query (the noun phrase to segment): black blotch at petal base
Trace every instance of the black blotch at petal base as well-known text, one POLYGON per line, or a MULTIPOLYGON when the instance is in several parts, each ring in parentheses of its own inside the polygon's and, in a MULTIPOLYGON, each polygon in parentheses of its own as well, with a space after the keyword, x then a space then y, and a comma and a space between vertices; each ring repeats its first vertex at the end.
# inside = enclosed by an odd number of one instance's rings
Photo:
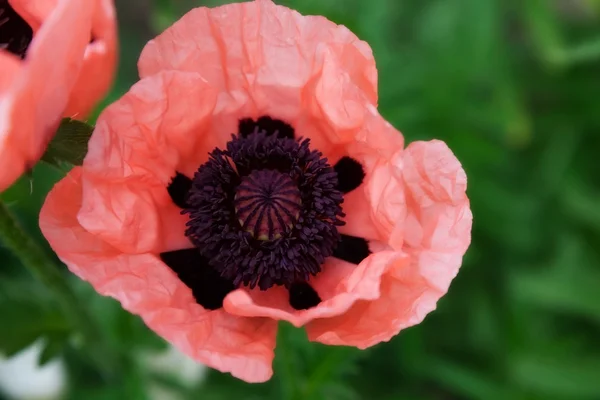
POLYGON ((173 202, 179 207, 183 209, 187 207, 186 202, 187 195, 192 186, 192 180, 186 176, 178 172, 177 172, 175 176, 167 188, 167 190, 173 202))
POLYGON ((7 0, 0 0, 0 48, 5 50, 22 59, 26 57, 27 51, 33 39, 33 30, 31 27, 11 5, 7 0))
POLYGON ((312 286, 305 282, 298 282, 291 285, 289 289, 289 302, 292 307, 297 310, 303 310, 308 309, 314 307, 320 303, 321 299, 318 294, 312 286))
POLYGON ((196 248, 187 249, 161 253, 160 256, 161 260, 175 272, 183 283, 190 288, 198 304, 209 310, 215 310, 223 307, 223 301, 226 295, 235 289, 233 283, 223 278, 214 270, 210 267, 206 258, 202 257, 196 248))
POLYGON ((337 258, 357 265, 371 254, 367 240, 362 238, 341 234, 341 240, 338 246, 334 251, 333 256, 337 258))
POLYGON ((343 193, 348 193, 361 185, 365 177, 364 169, 360 163, 352 158, 347 156, 343 157, 335 164, 334 169, 338 176, 338 189, 343 193))
POLYGON ((262 116, 255 121, 250 118, 240 120, 238 126, 238 133, 244 138, 255 132, 256 128, 260 131, 265 131, 267 135, 271 135, 277 132, 277 138, 285 138, 294 139, 295 132, 293 127, 289 124, 281 120, 272 118, 268 116, 262 116))

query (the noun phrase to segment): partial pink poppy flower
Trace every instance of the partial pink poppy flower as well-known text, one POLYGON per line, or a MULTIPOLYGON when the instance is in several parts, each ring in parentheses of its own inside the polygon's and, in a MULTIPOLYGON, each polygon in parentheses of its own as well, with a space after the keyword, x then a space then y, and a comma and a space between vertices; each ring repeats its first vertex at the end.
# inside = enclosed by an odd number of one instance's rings
POLYGON ((50 194, 40 216, 41 229, 55 251, 75 274, 92 284, 99 293, 117 298, 126 310, 141 316, 149 327, 196 360, 250 382, 261 382, 271 378, 277 323, 281 319, 306 328, 311 341, 365 348, 394 337, 401 329, 419 323, 448 289, 469 244, 472 218, 467 197, 465 172, 448 147, 440 141, 416 142, 404 148, 403 136, 377 113, 377 76, 371 48, 346 29, 321 17, 305 16, 267 0, 253 2, 193 10, 145 47, 139 62, 141 80, 100 116, 83 166, 72 171, 50 194))
POLYGON ((0 78, 0 192, 4 190, 40 158, 57 127, 62 117, 85 118, 95 104, 106 94, 112 81, 116 62, 116 31, 114 11, 112 0, 0 0, 0 67, 2 71, 0 78))

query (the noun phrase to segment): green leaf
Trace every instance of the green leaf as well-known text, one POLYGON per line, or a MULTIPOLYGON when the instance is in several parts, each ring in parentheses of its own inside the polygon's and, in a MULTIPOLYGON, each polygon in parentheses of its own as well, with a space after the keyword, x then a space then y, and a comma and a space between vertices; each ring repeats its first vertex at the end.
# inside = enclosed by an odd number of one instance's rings
POLYGON ((70 331, 70 326, 62 314, 55 310, 43 306, 34 302, 21 299, 0 299, 0 314, 2 317, 2 329, 0 329, 0 351, 8 356, 14 355, 30 345, 38 339, 54 335, 62 337, 66 337, 70 331))
MULTIPOLYGON (((353 349, 342 347, 335 347, 324 350, 321 354, 321 358, 316 365, 312 368, 312 372, 308 378, 305 386, 304 393, 304 398, 312 398, 311 396, 327 387, 330 382, 342 373, 345 368, 352 367, 353 355, 354 353, 353 349)), ((329 385, 330 390, 333 385, 329 385)))
POLYGON ((67 342, 69 336, 68 336, 67 332, 57 332, 57 333, 46 335, 44 346, 39 358, 38 362, 41 367, 46 364, 50 361, 58 356, 63 350, 67 342))
POLYGON ((444 387, 450 389, 454 393, 470 399, 480 399, 493 400, 516 399, 521 398, 488 375, 484 374, 483 371, 468 368, 454 362, 440 359, 430 359, 425 371, 431 378, 444 387))
POLYGON ((600 360, 576 355, 566 358, 559 358, 545 354, 521 354, 515 358, 510 369, 511 376, 516 382, 524 387, 546 394, 560 396, 560 398, 600 398, 600 379, 598 379, 600 368, 600 360))
MULTIPOLYGON (((361 398, 359 394, 346 382, 331 382, 322 385, 321 391, 322 393, 320 397, 324 400, 360 400, 361 398)), ((313 398, 311 397, 303 397, 306 398, 313 398)))
POLYGON ((539 273, 522 272, 514 274, 511 280, 512 290, 515 300, 537 305, 551 311, 567 312, 573 314, 584 316, 600 321, 600 293, 598 289, 600 285, 600 277, 597 273, 577 274, 567 277, 562 274, 547 272, 539 273))
POLYGON ((66 165, 81 165, 87 152, 89 139, 93 131, 94 127, 84 122, 75 120, 68 118, 64 118, 61 123, 53 139, 49 144, 45 153, 42 158, 42 160, 57 167, 62 168, 66 165))
POLYGON ((558 55, 558 59, 557 61, 570 66, 577 64, 596 62, 600 57, 600 37, 598 37, 563 50, 558 55))
POLYGON ((586 225, 595 230, 600 232, 600 207, 598 206, 600 198, 600 194, 591 187, 591 185, 587 185, 583 182, 573 179, 571 179, 562 191, 561 195, 561 199, 565 213, 573 220, 583 225, 586 225))
POLYGON ((511 285, 511 295, 516 302, 535 306, 551 312, 567 313, 584 317, 600 322, 600 293, 598 289, 600 285, 600 274, 596 269, 595 259, 589 256, 593 249, 583 244, 580 236, 564 233, 556 245, 556 249, 553 254, 553 261, 549 263, 544 263, 542 268, 536 271, 531 271, 521 268, 509 274, 509 281, 511 285))
POLYGON ((525 23, 529 31, 530 38, 533 43, 535 50, 543 61, 549 66, 555 66, 562 61, 561 53, 564 46, 563 36, 559 22, 558 14, 553 11, 551 2, 544 0, 528 0, 520 3, 522 15, 525 23))

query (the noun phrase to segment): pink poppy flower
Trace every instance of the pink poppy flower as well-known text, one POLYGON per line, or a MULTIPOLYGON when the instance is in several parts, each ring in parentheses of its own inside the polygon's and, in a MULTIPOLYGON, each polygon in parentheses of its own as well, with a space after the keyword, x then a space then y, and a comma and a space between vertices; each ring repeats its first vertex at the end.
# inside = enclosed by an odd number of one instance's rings
POLYGON ((0 67, 2 71, 0 78, 0 192, 10 185, 40 158, 57 127, 62 117, 83 118, 90 112, 95 103, 105 95, 112 81, 116 60, 116 28, 112 0, 0 0, 0 67))
POLYGON ((141 79, 125 96, 107 108, 99 119, 83 166, 74 170, 52 190, 41 213, 41 229, 55 251, 74 273, 92 284, 99 293, 117 298, 126 310, 141 316, 149 327, 196 360, 250 382, 261 382, 271 378, 277 323, 280 319, 305 328, 311 341, 364 348, 390 339, 404 328, 419 323, 448 289, 470 241, 471 219, 465 173, 448 147, 440 141, 414 142, 405 148, 402 135, 378 114, 376 66, 369 46, 345 28, 320 17, 305 16, 267 0, 193 10, 146 46, 139 61, 141 79))

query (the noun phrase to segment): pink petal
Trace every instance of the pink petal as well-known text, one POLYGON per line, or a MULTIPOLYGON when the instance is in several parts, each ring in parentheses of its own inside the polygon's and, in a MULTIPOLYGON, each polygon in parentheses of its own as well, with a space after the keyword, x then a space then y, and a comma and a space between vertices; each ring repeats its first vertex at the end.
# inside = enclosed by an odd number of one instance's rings
POLYGON ((364 187, 360 187, 343 196, 345 197, 342 205, 343 210, 346 215, 344 219, 345 225, 338 228, 338 231, 343 234, 359 237, 369 240, 380 240, 384 239, 377 228, 374 221, 374 215, 369 205, 369 200, 365 192, 364 187))
POLYGON ((285 88, 302 88, 314 74, 313 65, 326 53, 335 58, 344 68, 342 72, 363 90, 373 104, 377 98, 377 74, 371 49, 346 28, 335 24, 322 17, 304 16, 295 11, 266 0, 226 5, 212 9, 204 8, 194 9, 155 39, 150 41, 142 53, 139 63, 140 75, 144 77, 166 70, 192 71, 200 73, 214 86, 228 91, 256 85, 273 88, 273 94, 285 95, 285 88))
POLYGON ((198 165, 208 159, 207 151, 212 150, 215 140, 207 133, 209 118, 215 105, 215 92, 208 86, 202 77, 193 73, 165 72, 140 80, 120 99, 106 108, 99 118, 89 145, 90 149, 84 163, 86 169, 101 177, 122 181, 140 179, 157 182, 166 183, 174 176, 174 171, 185 158, 193 157, 198 165))
POLYGON ((406 230, 406 246, 417 251, 422 248, 443 251, 464 253, 470 244, 470 234, 472 218, 466 193, 467 180, 466 175, 459 162, 444 142, 435 140, 428 142, 414 142, 409 145, 403 155, 403 165, 397 165, 396 174, 401 174, 406 186, 408 209, 407 224, 411 224, 406 230))
POLYGON ((402 180, 397 178, 394 173, 395 167, 389 162, 384 162, 374 167, 369 175, 365 183, 365 188, 368 207, 363 212, 369 212, 372 217, 372 221, 380 235, 392 248, 399 250, 403 248, 405 230, 404 221, 406 217, 407 209, 405 194, 405 189, 402 180))
POLYGON ((334 318, 312 321, 306 328, 309 339, 331 345, 340 345, 353 346, 363 349, 384 341, 388 341, 401 330, 421 322, 425 315, 434 309, 436 300, 441 295, 427 289, 427 285, 422 281, 414 267, 404 264, 389 270, 382 280, 379 289, 380 297, 373 301, 364 301, 358 302, 346 313, 334 318))
MULTIPOLYGON (((84 119, 98 102, 106 95, 113 81, 117 58, 117 42, 116 21, 113 0, 87 0, 85 2, 93 5, 93 17, 91 31, 86 34, 91 38, 93 34, 94 42, 87 45, 82 66, 70 96, 68 104, 62 116, 80 119, 84 119)), ((11 0, 11 5, 28 23, 33 29, 36 35, 41 25, 52 12, 60 0, 11 0)))
POLYGON ((379 285, 381 277, 388 269, 407 264, 408 258, 401 253, 388 251, 370 255, 357 266, 334 258, 328 259, 323 266, 322 272, 310 282, 313 287, 319 294, 322 300, 320 304, 307 310, 294 310, 289 304, 287 290, 281 287, 274 287, 267 291, 239 289, 229 294, 224 300, 224 309, 231 314, 242 316, 262 316, 287 321, 296 326, 302 326, 315 319, 333 317, 344 313, 356 302, 360 300, 373 300, 379 298, 379 285))
POLYGON ((72 92, 66 109, 63 115, 80 119, 84 118, 91 112, 93 108, 108 92, 113 82, 117 64, 117 50, 118 44, 115 9, 112 0, 95 0, 96 4, 92 24, 92 33, 94 41, 87 46, 84 57, 83 65, 72 92))
POLYGON ((166 72, 141 80, 121 99, 107 108, 100 117, 89 144, 89 151, 84 163, 86 174, 83 181, 83 207, 78 217, 81 224, 88 230, 122 251, 135 253, 151 251, 163 251, 171 246, 170 241, 174 241, 176 247, 185 242, 180 224, 185 220, 180 216, 171 222, 164 215, 172 215, 173 208, 166 187, 179 168, 194 160, 193 164, 197 167, 208 158, 208 151, 214 148, 216 137, 204 134, 207 128, 206 121, 214 106, 214 95, 197 74, 174 72, 166 72), (181 230, 181 234, 163 228, 165 223, 174 223, 181 230))
POLYGON ((212 9, 202 8, 194 9, 146 46, 139 60, 140 76, 147 77, 162 71, 174 70, 199 73, 218 93, 218 101, 213 116, 213 133, 219 137, 236 132, 236 121, 243 118, 256 118, 266 115, 286 121, 295 127, 298 136, 311 138, 313 148, 317 148, 328 156, 344 150, 354 139, 354 134, 367 124, 373 104, 377 101, 375 64, 370 48, 347 29, 320 17, 303 16, 295 11, 274 4, 268 0, 260 0, 253 2, 232 4, 212 9))
MULTIPOLYGON (((17 77, 21 67, 21 60, 17 57, 6 51, 2 51, 0 54, 0 66, 2 73, 0 76, 0 93, 3 93, 4 91, 9 89, 11 85, 17 77)), ((1 133, 5 133, 3 130, 1 133)))
POLYGON ((378 172, 379 176, 371 178, 382 182, 376 185, 370 185, 371 196, 381 212, 387 217, 397 215, 398 221, 390 220, 391 232, 402 232, 403 241, 390 241, 392 247, 402 244, 402 248, 410 257, 410 264, 388 269, 381 279, 380 298, 370 302, 365 301, 357 302, 347 313, 334 318, 312 321, 307 327, 309 339, 327 344, 348 345, 365 348, 390 339, 403 329, 421 322, 426 315, 436 307, 436 303, 447 291, 462 262, 462 258, 470 242, 472 216, 466 194, 466 177, 459 162, 442 141, 412 143, 402 154, 394 158, 394 164, 378 172), (401 207, 387 198, 396 194, 388 195, 384 189, 389 182, 403 182, 407 205, 401 207), (395 214, 404 207, 406 211, 395 214))
POLYGON ((364 104, 365 114, 364 122, 360 128, 354 132, 352 141, 346 147, 336 146, 337 150, 333 157, 326 153, 333 166, 341 156, 348 156, 357 161, 361 164, 365 173, 365 178, 361 186, 344 196, 343 209, 347 216, 343 219, 347 224, 339 229, 341 233, 373 240, 381 240, 391 244, 400 244, 392 247, 401 249, 402 233, 398 226, 396 221, 403 221, 406 210, 403 185, 393 174, 394 155, 402 152, 404 141, 403 135, 384 120, 373 105, 364 104))
MULTIPOLYGON (((0 105, 0 114, 2 118, 3 138, 0 138, 0 155, 9 167, 0 173, 0 191, 4 190, 21 174, 38 160, 59 123, 83 61, 83 55, 89 39, 93 3, 77 0, 60 0, 37 32, 30 46, 20 71, 15 76, 13 84, 4 88, 0 105), (10 160, 10 165, 4 159, 10 160)), ((10 1, 16 6, 22 2, 10 1)))
POLYGON ((56 185, 49 195, 40 214, 40 227, 54 250, 71 271, 94 286, 99 293, 115 298, 129 311, 142 317, 148 326, 189 356, 205 364, 250 382, 264 382, 272 376, 271 365, 275 343, 276 322, 266 319, 256 318, 252 319, 235 317, 222 311, 207 311, 195 302, 190 289, 186 287, 168 267, 152 254, 128 254, 120 252, 83 228, 78 222, 77 213, 82 204, 81 168, 75 168, 68 176, 56 185))

